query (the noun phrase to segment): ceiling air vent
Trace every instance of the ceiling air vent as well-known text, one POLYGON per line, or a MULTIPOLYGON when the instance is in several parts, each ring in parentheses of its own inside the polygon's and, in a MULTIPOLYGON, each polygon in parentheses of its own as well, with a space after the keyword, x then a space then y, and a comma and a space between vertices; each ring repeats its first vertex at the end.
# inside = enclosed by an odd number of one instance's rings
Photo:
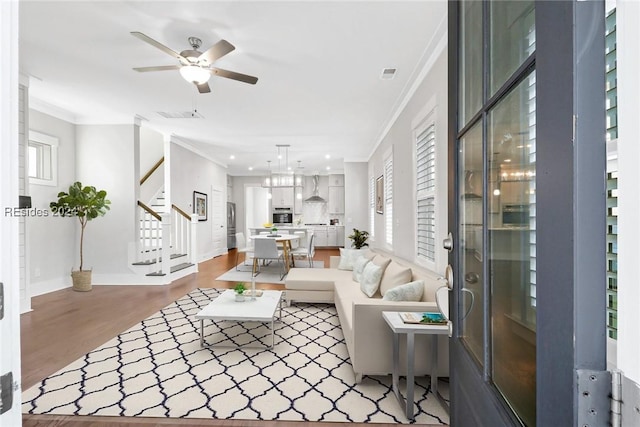
POLYGON ((392 68, 384 68, 382 71, 380 78, 384 80, 388 80, 393 79, 397 70, 398 69, 392 68))
POLYGON ((158 112, 158 114, 165 118, 172 119, 196 119, 205 118, 196 110, 191 111, 179 112, 158 112))

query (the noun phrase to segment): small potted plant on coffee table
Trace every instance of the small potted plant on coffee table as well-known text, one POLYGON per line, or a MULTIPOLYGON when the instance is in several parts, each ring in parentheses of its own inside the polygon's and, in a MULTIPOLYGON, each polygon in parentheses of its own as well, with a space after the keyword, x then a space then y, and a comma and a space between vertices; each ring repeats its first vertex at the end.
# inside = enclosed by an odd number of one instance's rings
POLYGON ((236 291, 235 300, 238 302, 243 302, 245 299, 244 292, 246 289, 245 284, 242 282, 238 282, 234 288, 235 293, 236 291))

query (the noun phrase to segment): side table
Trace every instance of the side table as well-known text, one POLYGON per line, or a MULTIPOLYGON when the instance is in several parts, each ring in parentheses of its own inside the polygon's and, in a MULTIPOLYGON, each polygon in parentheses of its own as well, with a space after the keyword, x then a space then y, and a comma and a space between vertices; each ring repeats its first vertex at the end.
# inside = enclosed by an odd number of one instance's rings
POLYGON ((448 325, 426 324, 414 324, 404 323, 400 316, 399 312, 393 312, 385 311, 381 314, 393 333, 393 356, 392 389, 401 406, 405 408, 407 418, 412 422, 415 418, 413 395, 414 397, 415 339, 415 335, 422 334, 431 335, 431 345, 432 349, 431 364, 431 390, 438 399, 446 411, 449 412, 449 406, 438 390, 438 335, 447 335, 449 331, 448 325), (399 336, 406 333, 407 339, 407 353, 406 400, 402 396, 399 389, 399 336))

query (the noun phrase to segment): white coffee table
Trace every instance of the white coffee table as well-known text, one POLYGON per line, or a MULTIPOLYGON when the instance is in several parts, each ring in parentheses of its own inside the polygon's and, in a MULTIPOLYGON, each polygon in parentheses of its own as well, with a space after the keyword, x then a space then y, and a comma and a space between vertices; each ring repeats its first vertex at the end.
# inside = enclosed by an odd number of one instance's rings
POLYGON ((276 319, 276 309, 280 309, 278 318, 282 318, 282 291, 270 290, 264 290, 261 297, 257 297, 253 301, 250 296, 245 297, 245 301, 241 302, 235 302, 235 291, 231 289, 225 291, 194 316, 200 323, 200 341, 201 347, 205 347, 204 338, 204 320, 209 319, 213 321, 262 322, 271 324, 271 335, 272 341, 270 349, 274 347, 274 323, 276 319))

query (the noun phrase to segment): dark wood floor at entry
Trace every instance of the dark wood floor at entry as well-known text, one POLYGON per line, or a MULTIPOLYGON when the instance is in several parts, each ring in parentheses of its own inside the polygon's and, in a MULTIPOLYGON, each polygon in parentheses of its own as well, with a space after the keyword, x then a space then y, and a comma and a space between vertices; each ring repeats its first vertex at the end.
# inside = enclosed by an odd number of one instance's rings
MULTIPOLYGON (((164 286, 94 286, 91 292, 82 293, 67 289, 32 298, 32 311, 21 316, 22 386, 27 389, 75 360, 106 342, 196 288, 230 288, 236 283, 215 281, 217 277, 234 266, 235 250, 226 255, 199 264, 199 272, 164 286)), ((211 426, 250 427, 284 427, 307 426, 340 427, 344 426, 361 427, 368 424, 352 423, 332 423, 268 421, 176 419, 34 415, 23 415, 23 427, 130 427, 174 426, 207 427, 211 426)), ((338 249, 318 249, 313 259, 321 261, 328 267, 330 255, 339 255, 338 249)), ((282 285, 258 283, 257 287, 263 289, 283 289, 282 285)), ((388 427, 396 424, 372 424, 376 427, 388 427)))

